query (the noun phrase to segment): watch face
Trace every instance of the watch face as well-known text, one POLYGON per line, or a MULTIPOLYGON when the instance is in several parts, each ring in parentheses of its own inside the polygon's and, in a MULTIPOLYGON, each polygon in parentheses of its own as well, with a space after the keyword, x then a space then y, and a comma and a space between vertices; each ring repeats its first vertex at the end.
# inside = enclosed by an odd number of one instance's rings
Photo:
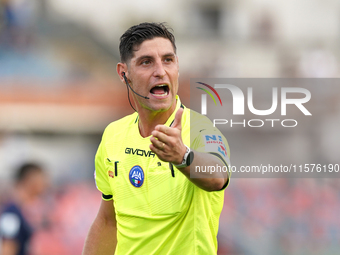
POLYGON ((186 160, 186 164, 187 166, 191 165, 192 161, 193 161, 194 155, 193 151, 190 151, 188 155, 186 160))

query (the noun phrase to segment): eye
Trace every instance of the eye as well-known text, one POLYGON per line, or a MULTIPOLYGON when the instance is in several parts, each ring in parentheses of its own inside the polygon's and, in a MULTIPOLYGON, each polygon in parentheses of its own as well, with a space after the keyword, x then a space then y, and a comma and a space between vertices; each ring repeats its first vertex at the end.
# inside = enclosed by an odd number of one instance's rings
POLYGON ((173 62, 173 58, 172 57, 168 57, 167 59, 166 57, 164 61, 167 62, 173 62))
POLYGON ((151 61, 149 60, 144 60, 140 63, 143 65, 147 65, 151 63, 151 61))

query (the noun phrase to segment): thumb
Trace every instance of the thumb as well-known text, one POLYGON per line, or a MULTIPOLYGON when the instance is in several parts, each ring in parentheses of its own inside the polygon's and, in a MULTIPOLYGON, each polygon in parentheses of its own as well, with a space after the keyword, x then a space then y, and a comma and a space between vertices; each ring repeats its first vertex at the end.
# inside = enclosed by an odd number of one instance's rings
POLYGON ((175 115, 175 118, 173 124, 171 126, 172 128, 176 128, 180 130, 181 130, 181 121, 184 110, 183 108, 179 108, 175 115))

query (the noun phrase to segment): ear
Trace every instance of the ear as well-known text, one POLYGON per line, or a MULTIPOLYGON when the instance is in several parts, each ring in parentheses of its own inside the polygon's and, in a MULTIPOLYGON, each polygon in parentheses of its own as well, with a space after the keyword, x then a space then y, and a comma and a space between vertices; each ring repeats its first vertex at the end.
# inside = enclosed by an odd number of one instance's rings
POLYGON ((117 71, 117 73, 120 79, 124 84, 125 82, 124 78, 123 75, 124 72, 126 76, 128 76, 128 72, 127 65, 124 63, 119 62, 117 65, 116 69, 117 71))

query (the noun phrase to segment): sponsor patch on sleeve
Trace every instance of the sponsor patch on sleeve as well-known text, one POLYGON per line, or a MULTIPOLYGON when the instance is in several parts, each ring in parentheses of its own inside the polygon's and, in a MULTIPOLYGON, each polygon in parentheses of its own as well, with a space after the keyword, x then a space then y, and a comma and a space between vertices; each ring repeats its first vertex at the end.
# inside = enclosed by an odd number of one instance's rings
POLYGON ((204 135, 205 151, 208 152, 218 153, 225 159, 228 164, 229 165, 230 165, 230 161, 228 156, 227 149, 223 141, 222 136, 218 135, 204 135))

